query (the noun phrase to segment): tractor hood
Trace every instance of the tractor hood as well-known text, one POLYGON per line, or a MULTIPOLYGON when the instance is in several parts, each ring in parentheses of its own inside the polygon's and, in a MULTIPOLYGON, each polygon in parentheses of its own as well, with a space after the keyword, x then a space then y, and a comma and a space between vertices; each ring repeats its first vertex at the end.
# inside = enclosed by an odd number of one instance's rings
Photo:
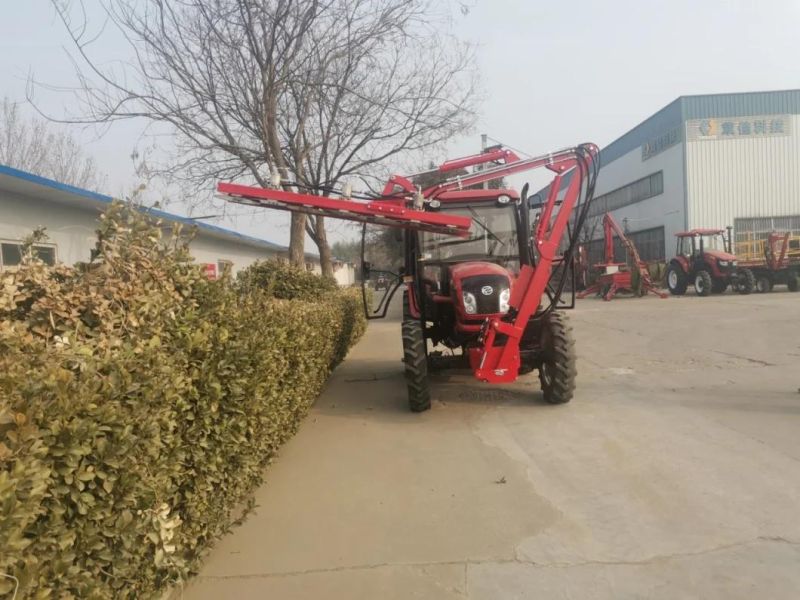
POLYGON ((506 269, 494 263, 481 261, 466 262, 453 265, 450 270, 453 281, 460 280, 469 277, 488 275, 503 276, 507 277, 510 275, 506 269))
POLYGON ((705 250, 704 253, 708 256, 713 258, 717 260, 728 261, 735 261, 737 260, 736 256, 723 251, 710 249, 712 250, 705 250))
POLYGON ((460 320, 468 320, 507 312, 513 280, 512 276, 505 268, 490 262, 477 261, 457 264, 450 268, 450 274, 452 282, 451 288, 453 296, 453 302, 460 320))

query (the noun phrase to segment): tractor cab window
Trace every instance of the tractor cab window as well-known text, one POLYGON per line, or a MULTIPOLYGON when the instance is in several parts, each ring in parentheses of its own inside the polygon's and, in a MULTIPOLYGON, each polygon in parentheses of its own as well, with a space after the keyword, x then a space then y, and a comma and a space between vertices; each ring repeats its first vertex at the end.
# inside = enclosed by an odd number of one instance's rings
POLYGON ((693 252, 693 238, 689 237, 680 237, 679 240, 679 254, 680 254, 688 258, 692 256, 693 252))
POLYGON ((512 204, 500 206, 489 202, 471 204, 455 203, 442 205, 441 211, 471 218, 473 222, 469 238, 463 238, 442 234, 426 232, 421 233, 421 246, 423 260, 428 263, 459 262, 477 260, 487 260, 513 270, 519 267, 519 250, 514 209, 512 204))
POLYGON ((709 250, 726 251, 724 241, 721 234, 714 234, 712 235, 706 235, 702 236, 704 250, 708 251, 709 250))

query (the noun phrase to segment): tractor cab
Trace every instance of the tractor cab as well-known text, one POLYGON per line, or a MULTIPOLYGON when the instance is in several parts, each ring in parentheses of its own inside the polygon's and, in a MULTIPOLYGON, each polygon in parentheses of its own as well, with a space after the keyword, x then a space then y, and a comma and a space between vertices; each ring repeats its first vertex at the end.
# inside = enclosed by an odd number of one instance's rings
POLYGON ((739 268, 737 258, 731 251, 730 235, 726 236, 726 231, 722 229, 693 229, 676 234, 677 242, 676 255, 670 262, 667 271, 667 285, 672 295, 683 295, 689 285, 694 285, 696 293, 700 296, 706 296, 712 293, 723 293, 729 285, 736 291, 743 294, 752 292, 755 282, 752 272, 747 269, 739 268))
POLYGON ((705 257, 707 261, 712 259, 725 262, 725 266, 735 266, 736 257, 731 254, 728 242, 724 230, 716 229, 694 229, 689 231, 676 234, 678 247, 676 255, 683 256, 688 260, 694 260, 705 257))
POLYGON ((436 232, 408 232, 406 274, 417 275, 420 283, 418 294, 420 307, 432 320, 430 332, 433 343, 441 343, 450 348, 459 348, 478 335, 486 318, 508 314, 511 293, 522 264, 530 264, 530 229, 528 216, 529 208, 517 191, 510 189, 454 191, 441 196, 436 204, 428 210, 471 218, 472 224, 468 236, 459 238, 436 232))

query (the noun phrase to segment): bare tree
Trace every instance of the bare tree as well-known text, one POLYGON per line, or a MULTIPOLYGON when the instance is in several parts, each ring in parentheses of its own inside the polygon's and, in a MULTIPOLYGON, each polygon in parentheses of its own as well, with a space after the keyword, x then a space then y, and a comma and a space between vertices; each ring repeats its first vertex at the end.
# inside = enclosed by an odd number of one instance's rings
POLYGON ((28 118, 21 114, 18 104, 5 97, 2 102, 0 117, 0 163, 61 182, 83 188, 98 189, 105 180, 99 175, 94 160, 85 154, 80 144, 67 132, 54 129, 51 125, 42 119, 28 118))
MULTIPOLYGON (((271 174, 280 174, 285 187, 298 187, 323 194, 346 179, 368 179, 385 171, 389 158, 430 148, 464 130, 473 122, 475 101, 472 50, 441 31, 443 3, 430 0, 181 0, 102 0, 110 22, 131 44, 132 60, 124 69, 106 65, 92 55, 92 40, 81 5, 65 6, 61 0, 52 2, 73 39, 80 86, 75 92, 82 102, 81 114, 65 117, 69 121, 110 122, 118 119, 141 118, 171 126, 178 133, 178 151, 169 171, 196 186, 224 179, 245 178, 267 187, 271 174)), ((304 230, 317 242, 325 275, 332 273, 324 219, 293 214, 290 249, 292 263, 303 264, 304 230)))

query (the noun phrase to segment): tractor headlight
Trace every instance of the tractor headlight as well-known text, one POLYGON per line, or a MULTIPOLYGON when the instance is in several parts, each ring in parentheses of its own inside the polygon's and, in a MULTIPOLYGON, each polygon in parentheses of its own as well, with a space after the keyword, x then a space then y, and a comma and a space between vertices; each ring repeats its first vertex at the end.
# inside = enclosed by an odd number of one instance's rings
POLYGON ((729 263, 728 262, 727 260, 718 260, 718 265, 721 267, 727 267, 729 263))
POLYGON ((477 304, 475 296, 469 292, 462 292, 462 298, 466 314, 477 314, 477 304))
POLYGON ((501 313, 507 313, 509 309, 510 289, 506 287, 501 293, 499 297, 499 309, 501 313))

